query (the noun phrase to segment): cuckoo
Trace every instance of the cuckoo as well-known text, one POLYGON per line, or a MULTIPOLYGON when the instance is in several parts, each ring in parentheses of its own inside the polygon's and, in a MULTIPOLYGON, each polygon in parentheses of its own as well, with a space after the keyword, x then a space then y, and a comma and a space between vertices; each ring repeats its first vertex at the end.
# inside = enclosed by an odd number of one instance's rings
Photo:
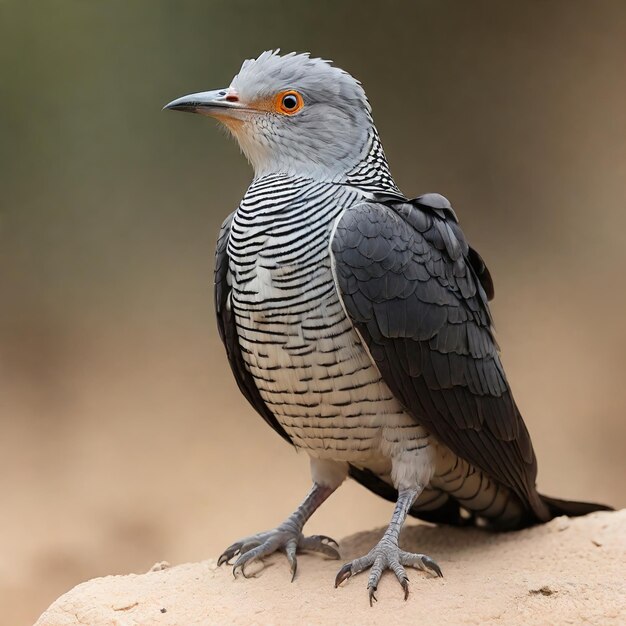
POLYGON ((313 486, 298 509, 275 529, 249 536, 228 547, 218 560, 245 574, 246 565, 279 550, 287 556, 293 581, 297 568, 296 554, 308 551, 339 559, 336 542, 325 536, 304 536, 303 527, 315 510, 350 476, 376 494, 395 503, 392 519, 380 541, 365 555, 342 566, 334 586, 367 569, 370 604, 384 570, 392 570, 408 597, 407 566, 441 577, 441 569, 430 556, 403 551, 398 536, 408 514, 435 523, 513 530, 548 521, 558 515, 580 515, 606 508, 596 504, 565 501, 543 496, 536 489, 537 463, 529 435, 506 378, 496 342, 488 302, 495 294, 490 274, 480 255, 468 244, 449 201, 434 192, 410 200, 394 183, 362 84, 328 61, 300 54, 269 51, 243 64, 228 88, 183 96, 165 107, 215 117, 233 134, 254 169, 254 177, 238 208, 224 220, 217 242, 214 295, 219 333, 239 389, 264 420, 289 443, 309 454, 313 486))

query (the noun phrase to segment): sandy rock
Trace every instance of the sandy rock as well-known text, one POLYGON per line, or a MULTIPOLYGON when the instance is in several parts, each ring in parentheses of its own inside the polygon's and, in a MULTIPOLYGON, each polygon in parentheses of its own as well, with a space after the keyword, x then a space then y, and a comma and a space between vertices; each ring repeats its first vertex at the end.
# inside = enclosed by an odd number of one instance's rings
MULTIPOLYGON (((53 603, 37 622, 35 626, 189 626, 215 624, 372 624, 379 623, 451 625, 480 624, 626 624, 626 509, 615 513, 597 513, 580 519, 556 519, 546 525, 510 534, 491 534, 480 531, 416 525, 406 527, 401 538, 403 548, 428 554, 438 561, 446 577, 438 579, 413 570, 409 572, 411 595, 405 603, 401 588, 391 573, 385 574, 378 590, 378 602, 371 609, 366 598, 367 574, 351 578, 338 589, 333 588, 333 579, 341 563, 310 555, 300 555, 297 579, 292 584, 284 555, 273 555, 252 579, 233 578, 230 568, 218 568, 214 560, 171 567, 161 564, 145 574, 97 578, 79 585, 53 603)), ((341 542, 342 557, 347 561, 369 550, 383 531, 379 530, 354 535, 341 542)))

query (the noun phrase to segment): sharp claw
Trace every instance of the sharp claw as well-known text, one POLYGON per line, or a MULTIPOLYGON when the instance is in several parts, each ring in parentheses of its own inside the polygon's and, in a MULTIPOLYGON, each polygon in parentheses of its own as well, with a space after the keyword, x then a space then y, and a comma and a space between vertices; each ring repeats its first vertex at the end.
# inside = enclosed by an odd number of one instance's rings
POLYGON ((316 552, 330 558, 339 559, 341 554, 331 545, 322 541, 319 537, 310 537, 302 539, 298 546, 302 551, 316 552))
POLYGON ((291 582, 295 579, 297 568, 297 560, 296 556, 297 546, 297 542, 295 539, 288 541, 284 548, 285 553, 290 566, 290 570, 292 575, 291 582))
POLYGON ((373 602, 377 602, 377 599, 375 595, 375 591, 377 590, 377 587, 368 587, 369 591, 369 602, 371 607, 373 606, 373 602))
POLYGON ((423 556, 422 561, 426 567, 430 569, 436 573, 438 577, 443 577, 443 574, 440 568, 436 562, 427 556, 423 556))
POLYGON ((347 563, 341 568, 337 574, 335 581, 335 589, 343 582, 348 579, 352 576, 351 563, 347 563))
POLYGON ((247 575, 245 571, 245 567, 248 562, 249 561, 240 562, 241 558, 234 564, 233 569, 233 575, 236 580, 237 576, 237 571, 239 570, 244 578, 249 578, 251 577, 247 575))
POLYGON ((326 556, 328 556, 336 560, 340 559, 340 553, 336 550, 329 546, 329 548, 333 550, 332 554, 330 553, 326 556))
POLYGON ((334 545, 334 546, 339 547, 339 543, 332 538, 324 535, 319 535, 319 539, 327 542, 334 545))
POLYGON ((244 578, 249 578, 245 571, 245 566, 254 560, 255 560, 256 556, 251 558, 249 552, 244 554, 240 555, 236 562, 234 563, 233 568, 233 576, 237 579, 237 570, 239 569, 244 578))
POLYGON ((404 591, 404 598, 405 602, 408 599, 409 595, 409 584, 408 578, 404 578, 401 583, 402 587, 404 591))
POLYGON ((240 542, 233 544, 226 549, 220 556, 217 563, 219 567, 224 564, 228 564, 231 559, 240 552, 241 544, 240 542))

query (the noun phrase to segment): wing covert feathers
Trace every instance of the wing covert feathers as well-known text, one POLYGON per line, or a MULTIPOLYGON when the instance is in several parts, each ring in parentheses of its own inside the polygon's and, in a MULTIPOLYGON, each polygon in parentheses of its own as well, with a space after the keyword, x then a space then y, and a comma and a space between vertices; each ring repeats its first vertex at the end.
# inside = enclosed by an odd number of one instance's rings
POLYGON ((535 489, 536 460, 528 432, 513 399, 501 362, 492 330, 487 300, 492 289, 485 289, 478 276, 481 270, 476 253, 472 253, 452 212, 439 199, 435 208, 418 200, 411 202, 363 203, 347 210, 340 219, 331 245, 339 288, 345 307, 367 345, 385 381, 410 413, 454 452, 512 490, 528 508, 532 516, 542 521, 549 517, 549 512, 535 489))

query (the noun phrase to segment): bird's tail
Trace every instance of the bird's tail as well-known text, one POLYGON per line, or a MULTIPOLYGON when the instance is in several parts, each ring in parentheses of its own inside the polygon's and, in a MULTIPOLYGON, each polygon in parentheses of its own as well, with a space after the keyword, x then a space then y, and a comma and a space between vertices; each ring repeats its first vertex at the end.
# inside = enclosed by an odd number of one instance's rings
POLYGON ((566 515, 571 517, 582 516, 595 511, 610 511, 614 510, 612 507, 600 504, 585 502, 563 500, 550 497, 540 494, 540 499, 548 509, 552 518, 559 516, 566 515))

